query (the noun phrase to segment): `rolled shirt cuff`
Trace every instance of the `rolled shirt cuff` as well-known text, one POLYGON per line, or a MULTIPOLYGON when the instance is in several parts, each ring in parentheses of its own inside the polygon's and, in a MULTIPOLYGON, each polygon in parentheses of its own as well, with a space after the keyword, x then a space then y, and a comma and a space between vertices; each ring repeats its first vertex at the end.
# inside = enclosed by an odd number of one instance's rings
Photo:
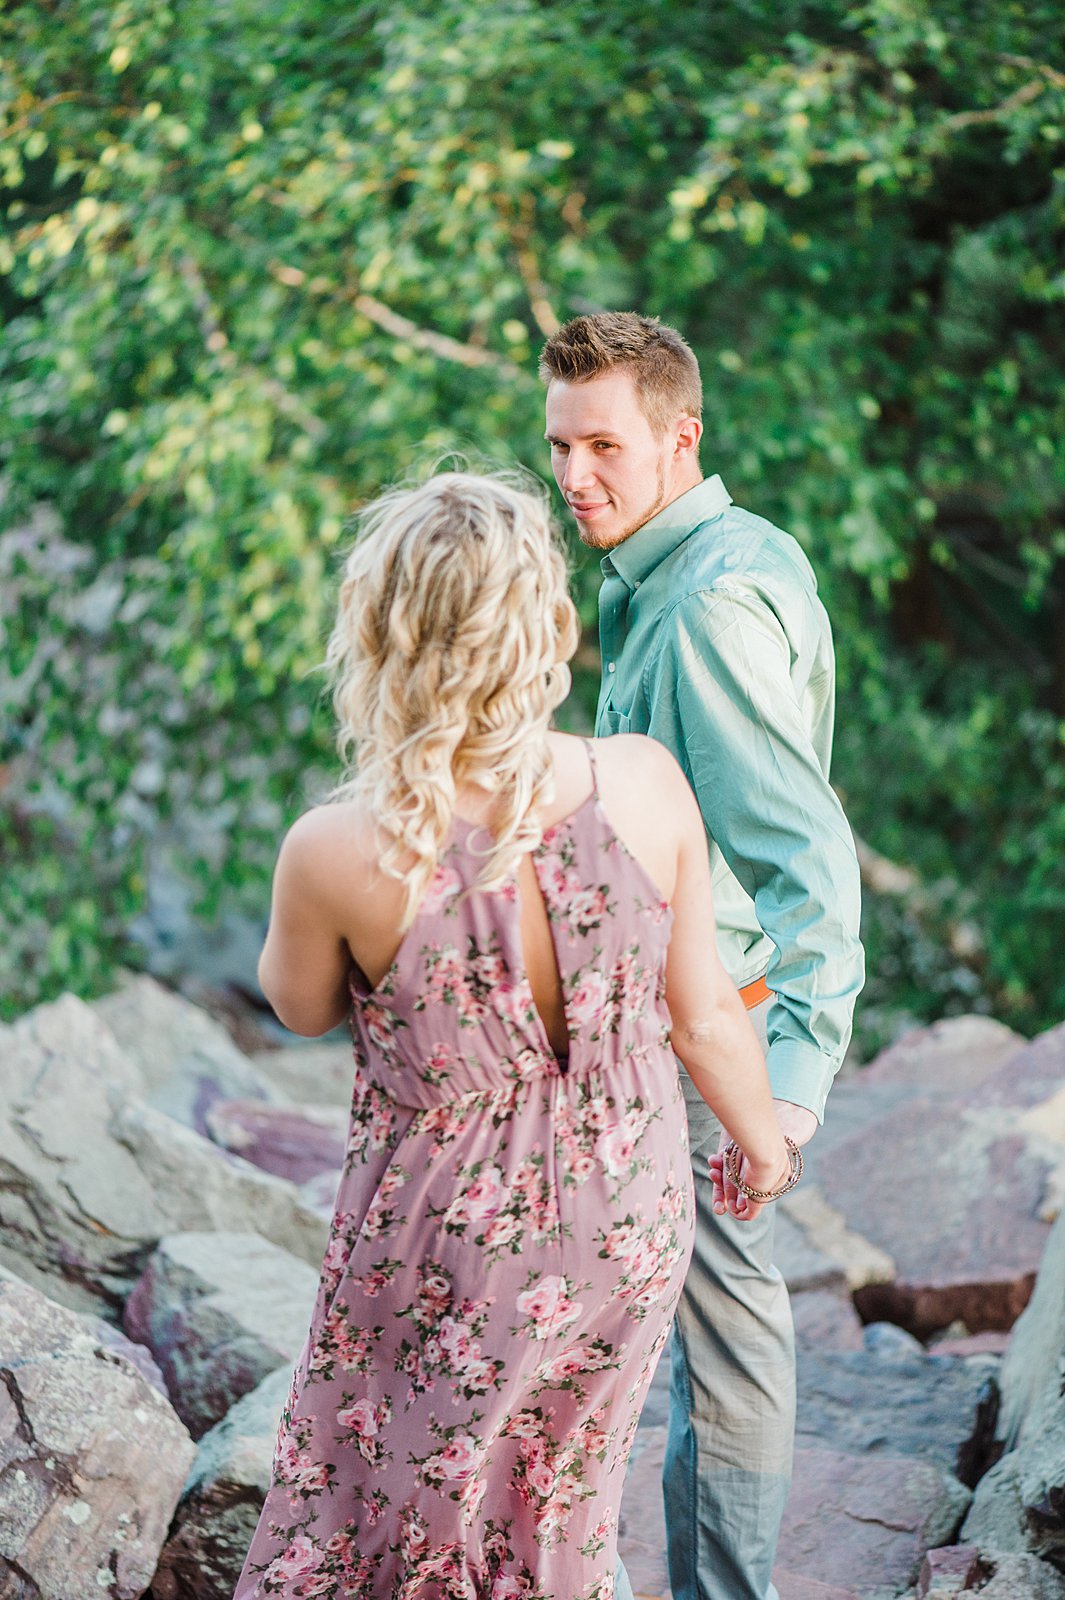
POLYGON ((767 1057, 768 1074, 773 1097, 807 1108, 823 1123, 827 1097, 840 1063, 810 1044, 786 1038, 779 1038, 770 1045, 767 1057))

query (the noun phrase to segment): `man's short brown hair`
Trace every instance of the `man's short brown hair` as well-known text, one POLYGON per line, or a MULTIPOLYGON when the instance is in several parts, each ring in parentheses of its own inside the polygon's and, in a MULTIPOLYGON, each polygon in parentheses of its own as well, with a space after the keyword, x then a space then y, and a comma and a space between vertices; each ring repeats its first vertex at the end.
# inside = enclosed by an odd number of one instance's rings
POLYGON ((555 380, 580 384, 621 368, 631 373, 642 409, 655 433, 661 435, 673 423, 685 415, 701 419, 702 391, 698 361, 685 340, 674 328, 633 312, 610 312, 579 316, 566 323, 545 343, 538 368, 545 385, 555 380))

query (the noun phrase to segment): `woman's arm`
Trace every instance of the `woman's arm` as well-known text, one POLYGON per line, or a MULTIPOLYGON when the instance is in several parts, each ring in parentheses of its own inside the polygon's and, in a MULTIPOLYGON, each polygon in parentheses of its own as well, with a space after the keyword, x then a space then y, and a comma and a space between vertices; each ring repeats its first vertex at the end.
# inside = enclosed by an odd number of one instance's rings
POLYGON ((258 966, 259 984, 281 1022, 295 1033, 316 1038, 343 1022, 351 1006, 347 982, 352 959, 335 914, 336 826, 328 808, 320 808, 301 817, 284 838, 275 870, 269 928, 258 966))
MULTIPOLYGON (((666 998, 674 1024, 670 1041, 696 1087, 746 1157, 744 1181, 757 1188, 769 1190, 781 1186, 791 1167, 771 1095, 764 1057, 739 995, 720 962, 716 944, 716 927, 706 837, 698 805, 679 767, 671 761, 669 811, 677 820, 677 874, 672 900, 674 923, 666 970, 666 998)), ((739 1194, 731 1206, 737 1216, 752 1219, 762 1207, 739 1194)))

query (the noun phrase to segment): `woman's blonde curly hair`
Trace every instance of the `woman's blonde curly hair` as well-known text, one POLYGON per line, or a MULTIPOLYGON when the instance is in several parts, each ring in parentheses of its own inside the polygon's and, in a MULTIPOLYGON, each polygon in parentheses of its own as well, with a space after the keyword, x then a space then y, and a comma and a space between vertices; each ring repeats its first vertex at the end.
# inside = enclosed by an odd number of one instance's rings
POLYGON ((416 488, 391 489, 361 514, 359 538, 345 564, 336 623, 326 652, 339 725, 337 745, 348 772, 330 799, 362 798, 386 839, 380 865, 406 887, 404 927, 408 926, 449 842, 459 785, 474 785, 494 795, 489 848, 476 884, 485 890, 500 886, 542 835, 536 812, 551 796, 551 767, 546 739, 551 717, 570 689, 569 661, 578 643, 578 619, 567 589, 566 563, 553 534, 547 502, 538 485, 508 476, 445 471, 416 488))

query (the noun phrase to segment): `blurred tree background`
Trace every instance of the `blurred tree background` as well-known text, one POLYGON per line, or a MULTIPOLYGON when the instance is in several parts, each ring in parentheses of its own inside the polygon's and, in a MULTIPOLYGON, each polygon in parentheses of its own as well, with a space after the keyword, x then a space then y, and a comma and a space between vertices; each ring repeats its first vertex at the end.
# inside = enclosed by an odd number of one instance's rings
MULTIPOLYGON (((987 1009, 1028 1033, 1065 1017, 1065 481, 1060 448, 1065 418, 1065 60, 1059 0, 728 0, 700 11, 665 0, 446 0, 327 4, 320 0, 32 0, 0 14, 0 1011, 9 1016, 66 986, 89 995, 138 954, 135 931, 161 858, 197 885, 203 917, 242 902, 262 916, 279 831, 332 772, 330 719, 317 676, 347 514, 380 486, 453 449, 549 471, 535 361, 541 338, 579 310, 638 307, 683 328, 703 363, 707 401, 704 470, 721 472, 735 499, 792 530, 812 555, 835 626, 840 674, 835 778, 863 847, 870 977, 860 1021, 868 1049, 911 1018, 987 1009)), ((585 724, 594 695, 594 565, 573 553, 588 633, 570 724, 585 724)))

